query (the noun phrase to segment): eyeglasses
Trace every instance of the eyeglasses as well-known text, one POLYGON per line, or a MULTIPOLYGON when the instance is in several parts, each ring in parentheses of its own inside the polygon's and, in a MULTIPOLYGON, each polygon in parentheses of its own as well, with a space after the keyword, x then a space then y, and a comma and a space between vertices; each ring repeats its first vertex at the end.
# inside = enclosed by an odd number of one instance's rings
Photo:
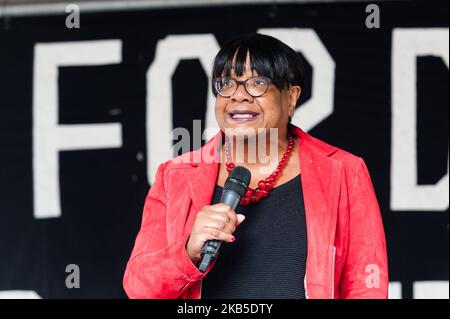
POLYGON ((263 76, 257 76, 251 77, 243 81, 239 81, 227 76, 222 77, 218 77, 213 80, 215 90, 220 96, 225 97, 229 97, 233 95, 236 91, 239 85, 243 84, 247 92, 253 97, 258 97, 266 93, 268 89, 269 85, 272 81, 270 78, 263 76))

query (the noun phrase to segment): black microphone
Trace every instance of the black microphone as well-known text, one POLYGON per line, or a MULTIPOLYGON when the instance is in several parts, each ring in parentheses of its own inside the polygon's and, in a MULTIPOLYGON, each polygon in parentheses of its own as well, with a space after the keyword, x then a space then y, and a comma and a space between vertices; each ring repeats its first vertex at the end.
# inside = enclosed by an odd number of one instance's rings
MULTIPOLYGON (((230 206, 234 210, 239 204, 241 199, 245 194, 251 179, 251 174, 249 170, 241 166, 236 166, 231 172, 225 182, 223 191, 220 202, 230 206)), ((207 240, 202 248, 201 255, 202 258, 199 267, 200 272, 204 273, 210 263, 214 260, 217 255, 223 241, 215 240, 207 240)))

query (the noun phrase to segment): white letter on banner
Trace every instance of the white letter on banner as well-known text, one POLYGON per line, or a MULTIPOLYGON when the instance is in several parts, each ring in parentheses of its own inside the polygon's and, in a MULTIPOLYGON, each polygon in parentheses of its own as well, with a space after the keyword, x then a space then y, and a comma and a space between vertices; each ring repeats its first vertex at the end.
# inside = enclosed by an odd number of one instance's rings
POLYGON ((417 281, 413 283, 413 299, 449 299, 449 281, 417 281))
POLYGON ((108 148, 117 148, 122 147, 121 124, 117 123, 89 124, 58 124, 58 79, 59 67, 68 66, 77 66, 115 64, 121 62, 121 40, 101 40, 94 41, 48 43, 36 43, 34 50, 33 103, 33 182, 34 204, 34 215, 35 219, 50 218, 56 218, 61 216, 59 172, 59 164, 58 159, 59 151, 108 148))
POLYGON ((417 82, 416 65, 417 57, 430 55, 441 57, 449 68, 449 28, 409 29, 394 29, 392 39, 392 111, 391 174, 391 210, 422 211, 437 211, 446 210, 449 205, 449 174, 447 165, 447 172, 435 185, 418 185, 417 148, 417 82))
MULTIPOLYGON (((147 73, 147 113, 146 117, 147 143, 147 171, 150 173, 148 177, 149 184, 152 184, 155 177, 158 165, 172 158, 174 154, 171 153, 173 140, 172 131, 172 89, 171 80, 177 66, 181 60, 188 59, 199 59, 208 77, 210 84, 210 78, 212 71, 212 64, 214 57, 220 48, 214 36, 207 34, 202 35, 171 35, 157 42, 155 57, 147 73)), ((219 131, 216 123, 214 109, 215 106, 214 99, 208 84, 208 94, 205 131, 212 132, 211 128, 217 128, 215 132, 219 131)), ((211 136, 206 137, 208 140, 211 136)))
POLYGON ((310 130, 333 113, 334 103, 335 67, 335 63, 333 59, 314 30, 293 28, 288 29, 282 28, 276 28, 272 29, 261 29, 257 32, 275 37, 288 45, 296 51, 301 52, 305 58, 312 67, 314 74, 313 79, 313 83, 309 84, 312 87, 311 98, 298 108, 292 119, 292 123, 300 127, 306 131, 310 130))
POLYGON ((30 290, 9 290, 1 291, 0 289, 0 299, 42 299, 42 297, 38 295, 36 291, 30 290))

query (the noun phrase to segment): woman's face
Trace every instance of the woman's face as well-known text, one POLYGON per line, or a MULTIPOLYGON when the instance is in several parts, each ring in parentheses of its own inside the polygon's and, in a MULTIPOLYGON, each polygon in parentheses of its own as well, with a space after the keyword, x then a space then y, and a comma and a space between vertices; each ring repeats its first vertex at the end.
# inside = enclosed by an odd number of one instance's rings
MULTIPOLYGON (((271 82, 266 93, 258 97, 253 97, 248 93, 243 85, 239 85, 235 93, 229 97, 224 97, 217 95, 215 107, 215 113, 218 124, 222 131, 226 129, 238 129, 238 134, 235 130, 232 135, 239 135, 240 129, 251 129, 245 133, 251 135, 258 133, 258 129, 267 129, 268 133, 270 128, 278 128, 278 135, 285 133, 289 116, 293 116, 296 103, 301 91, 299 86, 293 86, 280 90, 271 82), (253 116, 242 115, 236 116, 237 113, 241 113, 248 112, 253 116)), ((231 70, 231 77, 236 80, 244 81, 250 77, 259 75, 255 71, 251 72, 249 56, 248 55, 243 76, 236 76, 234 72, 234 66, 231 70)))

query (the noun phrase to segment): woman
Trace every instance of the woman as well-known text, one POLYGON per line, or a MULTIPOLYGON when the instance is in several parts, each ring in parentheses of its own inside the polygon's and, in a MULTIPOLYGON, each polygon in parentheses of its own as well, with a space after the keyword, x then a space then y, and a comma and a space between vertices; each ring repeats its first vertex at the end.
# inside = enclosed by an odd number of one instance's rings
POLYGON ((202 148, 160 165, 145 203, 141 228, 124 276, 124 288, 130 298, 386 298, 388 281, 386 247, 381 215, 368 171, 362 159, 316 139, 290 123, 303 86, 303 75, 300 58, 291 48, 273 37, 256 34, 241 37, 225 45, 216 56, 213 69, 213 88, 216 99, 215 114, 221 131, 202 148), (226 178, 235 165, 245 166, 251 173, 251 181, 247 193, 235 211, 219 202, 226 178), (214 239, 224 241, 218 256, 203 273, 198 270, 201 249, 206 241, 214 239), (252 149, 270 150, 265 159, 252 156, 252 149), (204 160, 211 151, 216 162, 204 160), (195 163, 186 159, 202 158, 195 163), (243 141, 244 147, 238 148, 238 141, 243 141))

